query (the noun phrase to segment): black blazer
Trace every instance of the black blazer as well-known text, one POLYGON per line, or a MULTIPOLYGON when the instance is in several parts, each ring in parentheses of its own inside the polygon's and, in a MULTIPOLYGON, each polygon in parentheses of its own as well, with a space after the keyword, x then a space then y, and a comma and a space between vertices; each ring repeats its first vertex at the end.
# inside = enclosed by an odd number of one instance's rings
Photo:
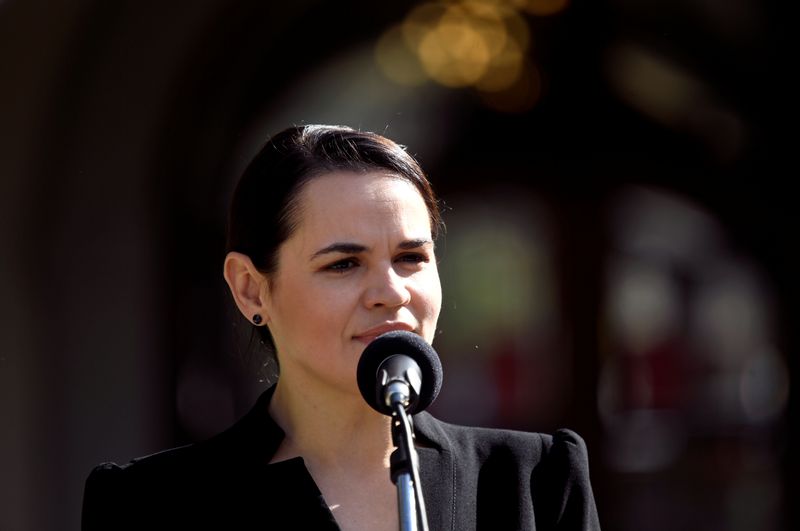
MULTIPOLYGON (((274 530, 290 529, 339 530, 330 510, 300 458, 268 464, 285 435, 267 413, 272 389, 265 392, 252 410, 228 430, 206 441, 137 459, 126 465, 101 464, 90 473, 85 486, 82 527, 83 531, 162 529, 274 530)), ((564 429, 553 435, 457 426, 441 422, 424 412, 413 417, 419 446, 420 472, 431 531, 500 530, 600 530, 590 482, 586 449, 581 437, 564 429)))

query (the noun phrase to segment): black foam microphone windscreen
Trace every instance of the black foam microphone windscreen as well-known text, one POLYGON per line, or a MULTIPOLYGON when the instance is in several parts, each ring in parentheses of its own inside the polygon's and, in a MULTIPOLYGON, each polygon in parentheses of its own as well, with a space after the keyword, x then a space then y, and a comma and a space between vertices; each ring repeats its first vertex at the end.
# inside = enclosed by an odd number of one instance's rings
MULTIPOLYGON (((419 366, 421 377, 421 384, 417 390, 418 396, 407 408, 408 415, 417 413, 427 408, 437 397, 443 383, 443 372, 440 360, 434 349, 419 335, 406 331, 392 331, 379 336, 366 347, 360 358, 357 370, 357 380, 360 392, 368 404, 381 414, 392 415, 392 410, 384 403, 382 384, 379 380, 379 370, 384 362, 394 356, 406 356, 419 366)), ((415 388, 414 382, 408 382, 415 388)))

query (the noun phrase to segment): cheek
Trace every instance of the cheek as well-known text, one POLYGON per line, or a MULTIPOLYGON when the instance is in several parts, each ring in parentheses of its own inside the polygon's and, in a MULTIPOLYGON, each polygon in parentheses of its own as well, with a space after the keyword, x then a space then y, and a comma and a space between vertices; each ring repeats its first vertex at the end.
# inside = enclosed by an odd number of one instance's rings
POLYGON ((421 309, 424 314, 417 317, 422 317, 423 325, 422 335, 427 342, 431 343, 435 340, 436 329, 441 308, 442 299, 441 286, 439 281, 438 274, 428 280, 423 287, 422 293, 425 307, 421 309))
POLYGON ((359 306, 360 294, 358 287, 351 282, 339 281, 341 282, 323 282, 319 284, 309 283, 310 293, 305 296, 301 304, 298 304, 298 318, 307 322, 312 322, 313 326, 320 330, 343 329, 351 319, 359 306))
POLYGON ((421 287, 422 289, 421 294, 426 306, 426 314, 430 316, 435 322, 438 318, 441 309, 442 299, 441 283, 438 275, 438 271, 434 270, 426 278, 421 287))

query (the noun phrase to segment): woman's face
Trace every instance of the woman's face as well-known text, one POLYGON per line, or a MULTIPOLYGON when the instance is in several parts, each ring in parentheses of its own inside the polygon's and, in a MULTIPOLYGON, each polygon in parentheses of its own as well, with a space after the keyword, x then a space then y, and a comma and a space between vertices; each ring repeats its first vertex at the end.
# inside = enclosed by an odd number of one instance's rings
POLYGON ((356 366, 364 347, 377 336, 391 330, 407 330, 419 334, 429 342, 433 340, 441 303, 441 289, 431 235, 430 216, 424 201, 414 185, 403 179, 379 173, 337 172, 315 178, 305 185, 299 195, 298 225, 294 233, 279 249, 277 270, 271 279, 271 287, 266 294, 268 326, 276 344, 282 375, 320 382, 357 393, 356 366))

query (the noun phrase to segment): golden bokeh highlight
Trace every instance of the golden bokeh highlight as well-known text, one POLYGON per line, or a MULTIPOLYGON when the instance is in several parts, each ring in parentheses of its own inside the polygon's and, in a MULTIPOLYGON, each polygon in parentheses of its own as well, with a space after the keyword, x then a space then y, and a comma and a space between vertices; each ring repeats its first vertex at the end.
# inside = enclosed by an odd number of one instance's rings
POLYGON ((418 50, 420 60, 426 72, 430 77, 444 86, 453 87, 462 87, 471 85, 478 81, 487 70, 491 57, 489 46, 481 34, 471 25, 463 23, 451 17, 437 25, 435 30, 428 33, 421 41, 418 50))
POLYGON ((527 109, 534 105, 540 96, 541 86, 539 72, 528 60, 532 40, 529 23, 522 16, 521 11, 541 15, 554 14, 568 5, 568 0, 451 0, 425 2, 412 9, 400 24, 387 30, 376 44, 375 56, 380 68, 389 79, 404 86, 417 86, 429 80, 450 88, 472 87, 485 96, 483 100, 498 110, 527 109))
POLYGON ((416 54, 409 49, 406 43, 402 27, 398 25, 388 29, 380 38, 375 48, 375 59, 379 67, 386 77, 399 85, 412 87, 424 84, 428 78, 422 67, 416 54))
POLYGON ((493 2, 485 0, 463 0, 460 4, 453 5, 444 16, 443 21, 449 20, 455 23, 470 26, 478 33, 489 49, 491 55, 493 56, 501 51, 510 37, 505 22, 502 7, 493 2))
POLYGON ((497 92, 505 90, 512 86, 518 79, 522 73, 524 62, 524 52, 514 40, 508 40, 504 48, 492 57, 484 74, 475 84, 475 88, 484 92, 497 92))
POLYGON ((443 16, 447 12, 448 4, 441 2, 428 2, 420 5, 411 10, 401 25, 408 48, 415 52, 426 35, 435 30, 436 27, 443 16))
POLYGON ((504 23, 511 39, 513 39, 518 44, 520 49, 527 50, 531 48, 532 40, 528 22, 515 10, 507 8, 504 14, 504 23))

